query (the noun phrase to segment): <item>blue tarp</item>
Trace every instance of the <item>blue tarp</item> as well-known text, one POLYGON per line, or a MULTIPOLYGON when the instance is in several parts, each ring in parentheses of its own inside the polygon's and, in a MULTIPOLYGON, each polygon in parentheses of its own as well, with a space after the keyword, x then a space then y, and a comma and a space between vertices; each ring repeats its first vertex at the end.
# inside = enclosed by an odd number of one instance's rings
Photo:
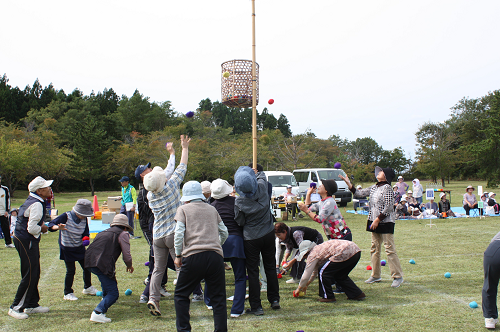
POLYGON ((105 230, 109 228, 111 226, 108 224, 104 224, 103 225, 102 220, 91 220, 89 225, 89 229, 90 233, 98 233, 105 230))

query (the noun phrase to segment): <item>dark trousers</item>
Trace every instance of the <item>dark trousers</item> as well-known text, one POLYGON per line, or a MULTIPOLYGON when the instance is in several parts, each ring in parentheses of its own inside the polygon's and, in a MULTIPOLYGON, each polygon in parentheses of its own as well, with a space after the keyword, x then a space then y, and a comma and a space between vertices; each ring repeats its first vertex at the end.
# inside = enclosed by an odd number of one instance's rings
POLYGON ((39 303, 40 298, 38 290, 38 284, 40 276, 40 261, 39 242, 22 239, 19 239, 14 236, 14 244, 19 254, 21 267, 21 276, 22 278, 20 283, 11 308, 17 311, 21 312, 26 308, 34 308, 39 306, 38 301, 39 303))
POLYGON ((279 286, 276 271, 276 261, 275 254, 276 250, 275 245, 275 238, 274 229, 271 232, 258 239, 244 241, 244 248, 246 259, 246 264, 248 276, 249 292, 249 300, 251 309, 256 309, 261 307, 259 276, 260 254, 262 255, 263 264, 267 280, 267 297, 269 302, 272 303, 280 300, 279 291, 279 286))
POLYGON ((120 211, 120 213, 126 215, 128 218, 129 225, 131 226, 132 230, 129 230, 129 233, 133 236, 134 236, 134 232, 133 229, 135 228, 134 225, 134 221, 135 211, 126 211, 126 209, 124 205, 122 205, 120 211))
POLYGON ((319 296, 323 298, 335 298, 331 285, 334 283, 342 288, 348 298, 354 298, 360 295, 362 292, 348 276, 357 264, 361 256, 361 252, 358 252, 351 258, 343 262, 331 262, 329 259, 319 270, 319 296))
POLYGON ((293 218, 295 218, 296 213, 300 212, 298 210, 297 203, 288 203, 286 204, 287 210, 291 211, 292 217, 293 218))
POLYGON ((191 255, 182 259, 182 266, 179 274, 174 297, 176 316, 176 326, 178 331, 191 331, 189 307, 190 307, 190 295, 200 283, 202 279, 205 279, 206 284, 210 290, 211 296, 210 301, 213 307, 214 327, 214 331, 227 331, 227 315, 225 283, 225 273, 223 257, 214 251, 206 251, 197 254, 191 255))
POLYGON ((463 206, 466 213, 466 215, 469 215, 470 214, 470 210, 472 209, 476 209, 477 207, 477 203, 475 203, 472 208, 467 204, 466 204, 463 206))
MULTIPOLYGON (((301 279, 302 276, 306 266, 306 264, 305 260, 300 261, 302 262, 298 262, 293 265, 290 272, 290 276, 293 278, 297 279, 301 279)), ((321 234, 318 234, 318 235, 314 241, 316 244, 320 244, 324 242, 323 238, 321 234)), ((298 250, 297 252, 297 256, 299 254, 298 250)), ((352 236, 351 234, 351 238, 352 240, 352 236)))
POLYGON ((498 318, 497 300, 498 286, 500 278, 500 241, 492 241, 489 245, 484 253, 483 268, 484 266, 484 282, 482 290, 482 304, 483 316, 486 318, 498 318))
POLYGON ((119 292, 118 290, 116 277, 111 278, 103 274, 101 270, 96 267, 89 268, 92 273, 96 274, 100 281, 103 294, 101 302, 98 304, 94 310, 97 313, 106 313, 110 307, 116 302, 119 297, 119 292))
MULTIPOLYGON (((66 269, 65 283, 64 294, 66 295, 74 292, 72 286, 73 286, 74 278, 76 271, 76 266, 75 261, 65 261, 66 269)), ((87 288, 91 286, 91 272, 84 267, 84 259, 78 261, 83 271, 84 288, 87 288)))
POLYGON ((8 245, 12 243, 12 240, 10 234, 10 227, 8 217, 2 216, 0 216, 0 223, 1 229, 4 235, 5 243, 7 245, 8 245))

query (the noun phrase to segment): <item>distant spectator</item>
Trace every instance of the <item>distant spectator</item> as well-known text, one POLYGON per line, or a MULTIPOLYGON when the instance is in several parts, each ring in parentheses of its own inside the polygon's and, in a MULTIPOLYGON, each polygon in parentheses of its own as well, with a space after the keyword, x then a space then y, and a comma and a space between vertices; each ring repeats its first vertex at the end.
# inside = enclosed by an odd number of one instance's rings
POLYGON ((122 187, 121 191, 122 195, 120 212, 128 217, 129 223, 131 227, 131 231, 129 231, 130 235, 130 238, 134 238, 134 225, 135 207, 137 203, 137 196, 136 189, 130 184, 130 180, 128 176, 123 176, 119 181, 122 187))
POLYGON ((397 184, 396 183, 393 187, 394 195, 395 206, 399 203, 402 196, 402 194, 400 194, 398 188, 397 184))
MULTIPOLYGON (((10 195, 9 188, 4 185, 0 185, 0 218, 1 229, 0 233, 4 233, 5 245, 6 248, 14 248, 16 247, 12 244, 12 240, 10 234, 10 229, 8 220, 10 208, 10 195)), ((1 184, 1 175, 0 177, 0 184, 1 184)))
POLYGON ((289 202, 293 197, 297 197, 296 195, 292 193, 292 187, 291 185, 287 185, 287 191, 284 193, 283 194, 284 199, 285 199, 287 211, 291 210, 292 216, 292 220, 296 220, 296 212, 298 212, 297 203, 293 203, 289 202))
POLYGON ((442 192, 440 195, 440 200, 438 204, 439 213, 440 213, 442 217, 454 217, 455 215, 453 211, 451 210, 450 203, 447 199, 446 197, 446 193, 442 192))
POLYGON ((423 188, 418 179, 415 179, 412 181, 413 185, 413 196, 417 201, 419 205, 422 204, 423 188))
POLYGON ((463 196, 463 206, 468 217, 470 214, 470 210, 473 209, 477 208, 478 204, 477 198, 476 198, 475 194, 473 194, 474 189, 475 188, 470 185, 466 188, 466 192, 463 196))
POLYGON ((396 219, 400 219, 404 217, 409 216, 407 202, 406 203, 407 196, 405 195, 404 194, 401 198, 400 202, 396 205, 395 214, 396 212, 396 219))
POLYGON ((398 187, 398 191, 400 195, 401 196, 405 194, 406 194, 407 190, 409 189, 409 185, 408 184, 404 182, 404 178, 402 176, 398 176, 398 181, 395 185, 398 187))
MULTIPOLYGON (((356 197, 353 203, 354 208, 355 212, 357 212, 357 208, 360 207, 364 206, 368 207, 368 201, 367 196, 363 196, 365 197, 356 197)), ((357 185, 356 189, 361 190, 362 188, 362 186, 361 185, 357 185)))
POLYGON ((493 206, 494 208, 495 214, 499 214, 499 205, 496 201, 495 198, 496 194, 493 192, 491 192, 489 193, 488 206, 493 206))
POLYGON ((429 215, 433 215, 437 216, 438 212, 438 204, 434 201, 434 197, 432 197, 429 201, 421 206, 424 211, 426 211, 426 214, 429 215))

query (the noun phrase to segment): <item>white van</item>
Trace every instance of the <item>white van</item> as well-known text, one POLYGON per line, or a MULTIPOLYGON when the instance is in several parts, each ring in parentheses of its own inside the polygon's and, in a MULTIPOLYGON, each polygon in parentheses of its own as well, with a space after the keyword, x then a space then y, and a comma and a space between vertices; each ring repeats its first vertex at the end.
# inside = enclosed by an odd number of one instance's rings
POLYGON ((296 180, 294 176, 291 172, 283 171, 263 171, 266 175, 268 182, 272 184, 273 188, 272 189, 272 197, 279 197, 287 191, 287 186, 290 185, 292 186, 292 191, 295 195, 299 196, 299 188, 296 180))
POLYGON ((338 177, 339 174, 346 175, 344 171, 340 169, 328 168, 311 168, 309 169, 298 169, 293 171, 294 175, 299 187, 299 191, 302 196, 304 196, 310 186, 310 182, 315 182, 319 187, 322 179, 329 180, 331 179, 336 181, 339 190, 335 193, 335 199, 339 206, 346 206, 348 202, 352 201, 352 194, 349 190, 346 183, 338 177))

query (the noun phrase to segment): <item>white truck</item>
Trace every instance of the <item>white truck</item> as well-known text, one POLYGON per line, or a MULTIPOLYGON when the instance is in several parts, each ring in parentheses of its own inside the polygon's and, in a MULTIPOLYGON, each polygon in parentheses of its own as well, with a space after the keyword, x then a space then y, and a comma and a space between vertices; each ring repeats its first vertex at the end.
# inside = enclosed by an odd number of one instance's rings
POLYGON ((321 184, 321 180, 335 180, 338 186, 338 190, 335 194, 335 199, 339 206, 346 206, 348 202, 352 201, 352 195, 348 188, 346 183, 338 177, 339 174, 346 175, 342 169, 328 168, 310 168, 306 169, 299 169, 292 171, 298 184, 300 196, 304 196, 310 186, 311 183, 314 182, 319 186, 321 184))
POLYGON ((296 180, 294 176, 291 172, 283 171, 263 171, 266 175, 268 182, 272 184, 273 188, 272 189, 272 197, 278 197, 287 191, 287 186, 290 185, 292 186, 292 193, 300 197, 299 194, 299 188, 296 180))

